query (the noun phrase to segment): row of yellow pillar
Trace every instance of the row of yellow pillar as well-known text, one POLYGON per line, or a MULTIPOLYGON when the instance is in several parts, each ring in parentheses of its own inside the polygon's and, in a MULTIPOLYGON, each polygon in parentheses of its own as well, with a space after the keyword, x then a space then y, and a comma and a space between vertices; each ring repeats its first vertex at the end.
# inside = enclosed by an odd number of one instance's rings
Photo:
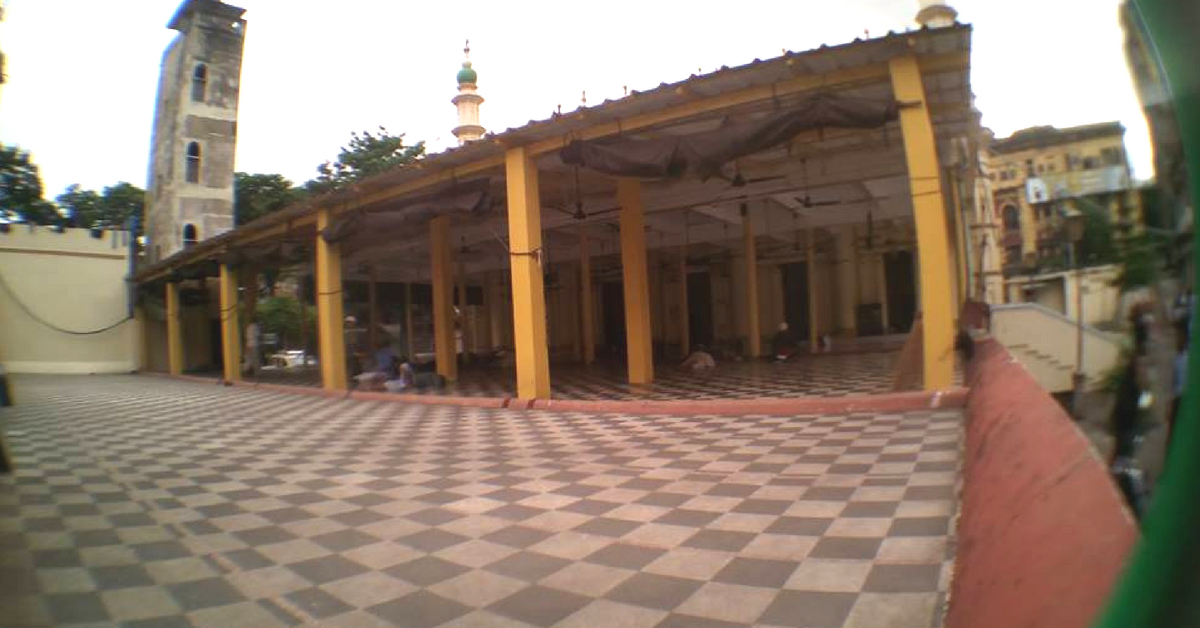
MULTIPOLYGON (((953 289, 949 272, 951 259, 934 134, 915 57, 901 57, 889 62, 894 95, 903 105, 900 116, 916 229, 923 318, 924 380, 926 389, 939 389, 952 385, 953 289)), ((551 395, 543 277, 540 197, 537 167, 526 147, 509 148, 505 156, 513 318, 518 397, 546 399, 551 395)), ((629 382, 642 385, 654 379, 645 237, 645 224, 640 182, 631 178, 617 180, 629 382)), ((316 238, 316 293, 321 373, 324 388, 338 390, 347 388, 342 299, 341 262, 339 246, 316 238)), ((453 318, 453 276, 448 218, 440 216, 430 222, 435 348, 438 371, 449 380, 456 380, 457 368, 453 318)), ((220 276, 221 322, 225 379, 234 381, 240 377, 241 348, 237 313, 237 278, 235 269, 222 264, 220 276)), ((743 206, 743 237, 750 354, 761 354, 758 312, 755 233, 743 206)), ((582 353, 585 364, 593 360, 591 288, 588 240, 585 234, 580 243, 582 353)), ((166 295, 168 315, 168 355, 171 373, 182 373, 183 355, 178 284, 168 282, 166 295)), ((317 231, 331 223, 332 211, 328 207, 317 211, 317 231)), ((680 257, 682 288, 686 304, 686 249, 680 257)), ((815 264, 808 263, 810 292, 815 289, 815 264)), ((808 260, 815 259, 815 238, 808 237, 808 260)), ((818 321, 812 320, 810 342, 816 346, 818 321)))

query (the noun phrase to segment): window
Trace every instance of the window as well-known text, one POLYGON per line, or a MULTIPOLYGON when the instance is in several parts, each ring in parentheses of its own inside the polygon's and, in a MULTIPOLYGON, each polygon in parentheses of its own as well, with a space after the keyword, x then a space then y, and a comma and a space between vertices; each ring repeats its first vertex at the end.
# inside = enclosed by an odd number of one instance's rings
POLYGON ((1021 247, 1018 246, 1007 247, 1005 256, 1006 260, 1005 261, 1007 266, 1018 266, 1021 262, 1021 247))
POLYGON ((1082 166, 1084 170, 1088 170, 1095 169, 1099 167, 1099 161, 1095 156, 1089 156, 1082 159, 1082 166))
POLYGON ((1037 168, 1037 173, 1040 174, 1045 172, 1045 165, 1043 164, 1038 164, 1036 168, 1037 168))
POLYGON ((188 248, 196 244, 198 240, 196 227, 192 224, 189 223, 184 225, 182 233, 183 244, 184 248, 188 248))
POLYGON ((200 171, 201 151, 198 142, 192 142, 187 145, 186 168, 186 181, 189 183, 199 183, 200 179, 200 171))
POLYGON ((1019 210, 1015 207, 1011 205, 1006 205, 1003 209, 1003 215, 1004 225, 1006 230, 1018 230, 1020 227, 1020 221, 1019 210))
POLYGON ((1028 177, 1035 177, 1034 163, 1032 159, 1027 159, 1025 163, 1026 169, 1026 173, 1028 177))
POLYGON ((1122 165, 1124 160, 1123 155, 1123 150, 1119 147, 1109 147, 1101 149, 1101 161, 1106 166, 1117 166, 1122 165))
POLYGON ((205 102, 207 79, 207 67, 203 64, 198 64, 195 68, 193 74, 192 81, 191 100, 195 102, 205 102))

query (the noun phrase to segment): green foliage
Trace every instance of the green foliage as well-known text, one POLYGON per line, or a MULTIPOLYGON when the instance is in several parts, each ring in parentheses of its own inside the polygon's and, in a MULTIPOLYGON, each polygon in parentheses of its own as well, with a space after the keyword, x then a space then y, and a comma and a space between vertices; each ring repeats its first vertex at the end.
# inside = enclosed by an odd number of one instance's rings
POLYGON ((1130 236, 1126 241, 1120 252, 1121 271, 1117 281, 1123 291, 1152 285, 1157 278, 1160 262, 1165 254, 1160 238, 1146 234, 1141 234, 1134 236, 1130 236))
POLYGON ((1170 217, 1171 214, 1163 200, 1161 191, 1156 186, 1145 186, 1137 190, 1142 205, 1143 215, 1143 223, 1148 227, 1159 229, 1174 229, 1174 224, 1170 217))
POLYGON ((63 193, 58 196, 56 200, 61 208, 66 211, 72 224, 76 226, 89 226, 100 215, 101 198, 100 194, 93 190, 84 189, 78 184, 70 184, 63 193))
POLYGON ((146 192, 139 187, 126 182, 121 182, 103 189, 103 194, 91 190, 84 189, 78 184, 72 184, 55 199, 68 216, 70 224, 75 227, 90 228, 122 229, 127 227, 130 218, 142 216, 146 192))
POLYGON ((290 180, 278 174, 252 174, 236 171, 234 185, 234 206, 235 224, 239 226, 286 207, 300 200, 304 195, 304 190, 295 188, 290 180))
POLYGON ((16 146, 2 145, 0 149, 0 218, 11 220, 23 220, 37 224, 56 224, 62 221, 62 217, 53 204, 43 199, 43 188, 38 167, 31 159, 29 152, 16 146))
POLYGON ((101 195, 102 203, 102 212, 97 223, 93 225, 110 228, 125 228, 130 218, 143 216, 146 197, 146 192, 141 188, 127 182, 119 182, 111 186, 105 187, 101 195))
POLYGON ((333 162, 328 161, 318 166, 318 177, 304 185, 307 190, 314 193, 321 193, 340 188, 359 180, 375 175, 399 166, 410 164, 422 158, 425 153, 425 145, 423 141, 410 146, 404 145, 404 134, 391 135, 385 127, 380 126, 377 134, 366 130, 361 133, 353 132, 348 147, 343 147, 337 160, 333 162))
POLYGON ((1084 216, 1084 227, 1081 241, 1078 248, 1080 264, 1084 266, 1094 266, 1115 262, 1118 256, 1114 241, 1114 228, 1108 210, 1082 198, 1078 205, 1084 216))
POLYGON ((291 341, 298 341, 301 335, 301 329, 302 321, 308 325, 311 336, 315 331, 315 319, 312 310, 302 313, 300 301, 290 296, 272 296, 258 301, 256 315, 262 333, 274 333, 278 335, 282 346, 290 346, 291 341))

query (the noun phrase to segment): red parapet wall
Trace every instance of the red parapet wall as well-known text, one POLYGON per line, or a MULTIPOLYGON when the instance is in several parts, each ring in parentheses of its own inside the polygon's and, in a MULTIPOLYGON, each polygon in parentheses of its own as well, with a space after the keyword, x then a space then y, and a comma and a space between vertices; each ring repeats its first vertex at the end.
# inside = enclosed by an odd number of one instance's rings
POLYGON ((974 357, 968 368, 967 429, 961 514, 958 524, 958 545, 946 627, 951 628, 1086 628, 1094 621, 1116 580, 1139 533, 1103 463, 1066 413, 995 340, 978 341, 974 357))

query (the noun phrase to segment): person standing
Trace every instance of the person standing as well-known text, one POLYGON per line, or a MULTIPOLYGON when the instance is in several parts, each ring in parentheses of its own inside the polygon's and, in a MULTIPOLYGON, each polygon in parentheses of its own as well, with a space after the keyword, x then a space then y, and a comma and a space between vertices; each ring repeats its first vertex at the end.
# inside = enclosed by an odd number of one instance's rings
POLYGON ((353 378, 363 372, 364 359, 366 352, 364 345, 365 330, 359 327, 357 318, 353 315, 347 315, 344 320, 345 355, 346 363, 346 373, 348 377, 353 378))
POLYGON ((244 362, 243 372, 253 379, 257 379, 259 375, 259 371, 261 363, 260 346, 260 331, 257 323, 252 317, 245 329, 245 343, 244 362))
POLYGON ((1144 475, 1136 456, 1144 427, 1144 415, 1155 401, 1150 391, 1148 353, 1150 332, 1153 320, 1149 302, 1135 304, 1130 314, 1130 322, 1133 329, 1133 350, 1126 363, 1117 389, 1110 417, 1110 428, 1115 439, 1115 446, 1109 462, 1110 472, 1136 519, 1141 520, 1144 513, 1145 499, 1144 475))

